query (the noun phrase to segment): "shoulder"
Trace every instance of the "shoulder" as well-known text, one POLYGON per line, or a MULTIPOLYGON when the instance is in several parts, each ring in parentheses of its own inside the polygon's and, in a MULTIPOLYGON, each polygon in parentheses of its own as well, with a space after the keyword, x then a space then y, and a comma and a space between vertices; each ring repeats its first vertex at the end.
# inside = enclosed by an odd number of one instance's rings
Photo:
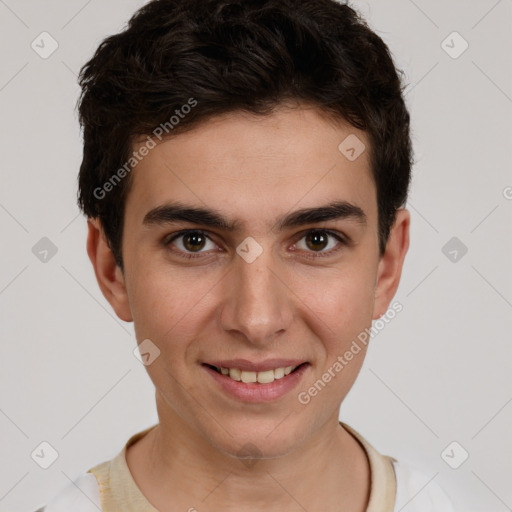
POLYGON ((35 512, 69 512, 71 509, 74 512, 97 512, 102 510, 101 505, 99 486, 95 476, 91 473, 84 473, 64 487, 46 506, 39 509, 35 512))
POLYGON ((422 472, 406 464, 393 459, 393 464, 396 476, 397 488, 395 510, 400 510, 406 506, 408 512, 454 512, 453 504, 444 491, 435 481, 435 479, 426 475, 422 472))

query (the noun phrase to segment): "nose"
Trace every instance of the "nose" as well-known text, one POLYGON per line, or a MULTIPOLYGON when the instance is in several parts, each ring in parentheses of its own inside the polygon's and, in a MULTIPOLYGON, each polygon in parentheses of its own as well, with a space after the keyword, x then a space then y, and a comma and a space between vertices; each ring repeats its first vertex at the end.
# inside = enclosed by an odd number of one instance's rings
POLYGON ((275 341, 275 338, 288 330, 293 318, 293 294, 289 287, 284 271, 273 259, 271 250, 266 248, 256 260, 249 263, 237 255, 233 263, 233 267, 226 277, 224 284, 225 295, 220 315, 221 327, 227 332, 253 345, 264 346, 275 341))

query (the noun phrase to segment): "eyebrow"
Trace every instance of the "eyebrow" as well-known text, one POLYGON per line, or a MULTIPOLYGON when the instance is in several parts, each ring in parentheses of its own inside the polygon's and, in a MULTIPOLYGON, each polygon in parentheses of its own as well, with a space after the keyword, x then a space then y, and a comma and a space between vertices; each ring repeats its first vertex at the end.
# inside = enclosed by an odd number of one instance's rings
MULTIPOLYGON (((183 204, 176 202, 170 202, 153 209, 146 213, 143 220, 143 225, 164 225, 169 223, 184 222, 205 226, 231 232, 240 231, 241 223, 236 220, 230 220, 215 210, 183 204)), ((278 218, 275 224, 279 231, 289 228, 339 219, 345 219, 354 220, 366 226, 367 219, 363 210, 358 206, 345 201, 336 201, 317 207, 300 209, 278 218)))

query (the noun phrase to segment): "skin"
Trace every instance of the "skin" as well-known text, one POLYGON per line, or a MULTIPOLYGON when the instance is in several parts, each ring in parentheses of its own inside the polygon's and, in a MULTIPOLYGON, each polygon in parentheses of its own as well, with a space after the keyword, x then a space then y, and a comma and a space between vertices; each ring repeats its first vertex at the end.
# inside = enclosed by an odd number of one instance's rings
POLYGON ((149 338, 160 349, 160 356, 146 368, 155 386, 159 426, 127 450, 127 462, 134 479, 148 501, 160 511, 184 511, 194 507, 199 511, 282 511, 315 510, 361 512, 366 509, 370 486, 369 464, 361 446, 338 422, 339 407, 353 384, 364 360, 365 347, 306 406, 298 401, 297 393, 308 389, 344 354, 358 334, 386 312, 396 291, 409 241, 409 212, 400 208, 383 256, 378 251, 376 188, 370 173, 367 135, 347 124, 330 122, 317 109, 302 104, 293 109, 283 105, 267 117, 238 112, 220 116, 160 143, 133 170, 133 185, 127 199, 123 237, 124 273, 117 267, 98 219, 90 219, 87 248, 101 290, 121 320, 134 323, 138 343, 149 338), (238 357, 257 361, 274 357, 298 358, 310 363, 297 388, 271 403, 244 403, 223 393, 200 362, 238 357), (142 225, 146 212, 171 200, 213 209, 241 223, 240 231, 232 232, 182 222, 164 225, 142 225), (298 209, 320 206, 340 199, 362 208, 367 222, 346 217, 279 231, 273 230, 277 217, 298 209), (354 161, 349 161, 337 147, 351 133, 366 144, 366 151, 354 161), (347 246, 330 237, 323 245, 308 244, 308 229, 328 229, 351 238, 347 246), (211 239, 196 247, 184 236, 165 246, 161 241, 184 229, 203 229, 211 239), (264 250, 254 262, 248 264, 235 250, 250 235, 264 250), (251 465, 235 456, 247 442, 257 446, 258 456, 251 465), (187 252, 200 257, 189 259, 178 256, 187 252))

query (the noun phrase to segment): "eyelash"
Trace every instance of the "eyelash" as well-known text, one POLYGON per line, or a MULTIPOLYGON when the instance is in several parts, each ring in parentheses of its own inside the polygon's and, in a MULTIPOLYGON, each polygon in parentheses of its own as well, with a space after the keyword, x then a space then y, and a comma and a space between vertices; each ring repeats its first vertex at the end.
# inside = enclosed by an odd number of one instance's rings
MULTIPOLYGON (((305 232, 295 243, 297 243, 308 235, 318 233, 325 234, 334 238, 343 246, 347 246, 348 242, 346 238, 339 233, 326 229, 312 229, 305 232)), ((200 234, 209 240, 215 243, 207 234, 207 233, 201 230, 185 230, 164 238, 163 243, 164 247, 172 247, 172 242, 189 234, 200 234)), ((183 258, 188 259, 192 259, 200 257, 204 254, 203 252, 195 253, 188 253, 181 250, 172 248, 171 251, 183 258)), ((315 259, 331 255, 338 252, 343 247, 339 247, 336 249, 332 249, 326 252, 319 252, 311 251, 315 256, 308 255, 304 257, 310 259, 315 259)))

